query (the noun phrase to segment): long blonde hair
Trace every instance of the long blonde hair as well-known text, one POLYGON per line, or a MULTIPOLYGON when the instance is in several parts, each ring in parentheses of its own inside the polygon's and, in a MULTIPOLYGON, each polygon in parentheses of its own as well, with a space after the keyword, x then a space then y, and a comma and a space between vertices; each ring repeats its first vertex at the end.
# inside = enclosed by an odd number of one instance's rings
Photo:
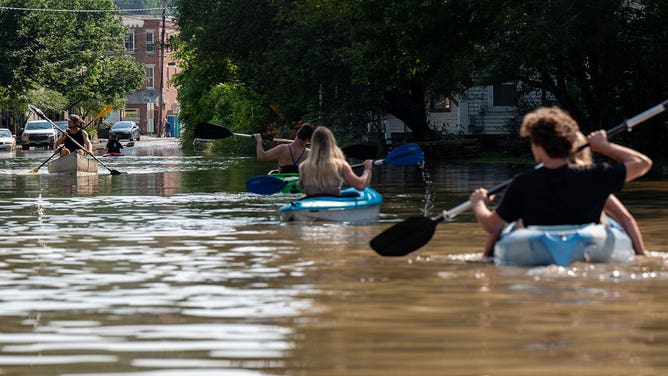
POLYGON ((569 157, 569 162, 578 166, 586 166, 592 164, 592 156, 590 148, 585 148, 579 151, 578 150, 579 147, 587 143, 587 138, 582 132, 578 131, 569 157))
POLYGON ((336 140, 332 132, 327 127, 319 126, 315 130, 311 137, 311 151, 308 157, 299 165, 301 179, 303 184, 324 191, 331 190, 334 185, 339 185, 342 181, 341 171, 342 167, 346 162, 344 154, 337 145, 336 140))

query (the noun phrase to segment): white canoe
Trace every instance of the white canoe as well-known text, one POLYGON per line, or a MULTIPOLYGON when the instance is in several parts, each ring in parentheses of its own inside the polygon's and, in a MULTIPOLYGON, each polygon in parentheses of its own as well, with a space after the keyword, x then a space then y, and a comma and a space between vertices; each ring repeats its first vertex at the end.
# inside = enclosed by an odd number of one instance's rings
POLYGON ((608 224, 591 224, 567 226, 530 226, 526 228, 512 229, 510 225, 504 232, 494 248, 494 260, 497 265, 516 265, 520 266, 549 265, 567 266, 574 262, 608 263, 606 262, 627 263, 633 259, 634 253, 631 240, 621 227, 611 219, 607 219, 608 224))
POLYGON ((376 221, 379 217, 380 206, 383 200, 381 195, 376 191, 368 187, 363 191, 359 191, 353 188, 342 189, 341 196, 331 196, 327 195, 317 196, 308 196, 302 199, 288 203, 279 208, 278 212, 279 216, 282 221, 306 221, 363 222, 376 221))
POLYGON ((88 157, 75 152, 76 153, 71 153, 64 157, 61 157, 48 163, 48 169, 49 173, 64 173, 87 174, 96 174, 98 171, 98 163, 93 159, 88 158, 88 157))

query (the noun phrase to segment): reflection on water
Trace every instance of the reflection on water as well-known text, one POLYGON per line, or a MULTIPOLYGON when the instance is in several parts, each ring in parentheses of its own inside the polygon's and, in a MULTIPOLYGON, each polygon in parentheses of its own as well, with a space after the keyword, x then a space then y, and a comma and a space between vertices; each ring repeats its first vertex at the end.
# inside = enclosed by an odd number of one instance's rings
POLYGON ((384 195, 381 222, 361 225, 279 223, 275 209, 296 195, 259 196, 245 192, 245 180, 272 167, 250 158, 180 154, 175 148, 142 148, 140 142, 126 157, 102 160, 124 174, 80 177, 27 172, 49 156, 48 151, 31 151, 0 159, 0 375, 308 375, 575 374, 665 374, 667 290, 666 182, 632 182, 621 196, 638 219, 652 254, 629 265, 599 265, 577 264, 570 267, 502 268, 479 262, 484 235, 468 212, 451 222, 440 224, 430 243, 404 258, 382 258, 368 248, 368 240, 402 218, 427 212, 433 215, 466 201, 472 188, 495 185, 518 171, 496 166, 427 164, 425 170, 385 166, 374 169, 374 185, 384 195))

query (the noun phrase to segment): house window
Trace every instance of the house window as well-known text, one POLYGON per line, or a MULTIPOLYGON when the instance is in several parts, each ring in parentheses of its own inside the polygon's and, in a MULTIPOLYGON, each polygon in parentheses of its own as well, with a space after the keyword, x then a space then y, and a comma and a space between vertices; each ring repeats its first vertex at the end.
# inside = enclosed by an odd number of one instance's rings
POLYGON ((146 89, 150 89, 154 88, 154 65, 148 65, 145 67, 146 77, 146 89))
POLYGON ((154 52, 155 50, 155 35, 154 31, 147 31, 146 34, 146 52, 154 52))
POLYGON ((517 91, 515 83, 505 83, 507 84, 495 85, 493 87, 493 106, 517 106, 518 103, 517 98, 517 91))
POLYGON ((131 30, 126 32, 125 41, 125 48, 126 52, 134 52, 135 48, 134 41, 134 30, 131 30))
POLYGON ((432 104, 431 108, 431 112, 451 112, 451 101, 449 97, 446 97, 442 96, 437 98, 436 98, 432 104))

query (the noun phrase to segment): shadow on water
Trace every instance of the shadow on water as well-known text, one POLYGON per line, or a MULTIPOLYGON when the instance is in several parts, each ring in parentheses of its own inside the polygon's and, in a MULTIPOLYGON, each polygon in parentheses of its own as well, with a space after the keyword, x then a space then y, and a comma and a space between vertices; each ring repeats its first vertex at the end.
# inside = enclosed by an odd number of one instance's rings
POLYGON ((279 223, 276 211, 281 204, 299 197, 287 194, 260 196, 245 192, 245 181, 274 167, 247 157, 184 155, 177 148, 143 147, 140 141, 125 157, 103 161, 124 174, 115 176, 104 173, 81 177, 27 172, 49 156, 48 151, 17 152, 0 160, 0 373, 16 375, 230 375, 305 374, 313 375, 460 374, 664 374, 667 370, 663 356, 668 346, 660 340, 668 334, 665 316, 668 306, 665 286, 668 244, 666 206, 668 187, 664 181, 642 181, 629 184, 620 196, 638 219, 652 254, 629 265, 577 264, 567 268, 503 268, 479 262, 484 234, 469 212, 440 225, 428 245, 404 258, 382 258, 369 249, 368 240, 399 220, 423 213, 433 215, 466 201, 473 188, 494 185, 520 171, 499 165, 428 162, 425 168, 375 167, 373 184, 384 197, 380 222, 356 225, 328 223, 279 223))

